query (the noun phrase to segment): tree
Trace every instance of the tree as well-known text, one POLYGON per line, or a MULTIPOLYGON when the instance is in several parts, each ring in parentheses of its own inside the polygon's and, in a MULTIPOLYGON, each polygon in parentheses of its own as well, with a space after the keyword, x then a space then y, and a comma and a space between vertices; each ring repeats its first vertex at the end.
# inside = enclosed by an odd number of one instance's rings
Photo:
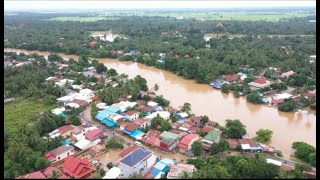
POLYGON ((286 101, 282 103, 278 106, 278 110, 281 111, 287 112, 294 111, 295 109, 295 103, 293 101, 289 100, 290 101, 286 101))
POLYGON ((161 127, 161 131, 169 131, 171 128, 171 126, 169 122, 164 120, 163 122, 162 120, 161 127))
POLYGON ((235 98, 239 98, 240 97, 240 93, 238 91, 234 91, 233 94, 233 95, 235 98))
POLYGON ((227 93, 229 93, 229 89, 228 84, 227 86, 226 84, 222 86, 221 91, 223 93, 229 94, 227 93))
POLYGON ((202 154, 203 150, 202 142, 200 141, 194 141, 191 147, 191 149, 192 153, 196 156, 198 156, 202 154))
POLYGON ((59 179, 59 176, 57 172, 55 171, 53 171, 51 176, 50 179, 59 179))
POLYGON ((312 163, 313 166, 317 165, 316 164, 315 158, 316 154, 316 150, 315 147, 304 142, 294 142, 292 145, 292 149, 296 150, 295 151, 295 153, 294 153, 296 157, 306 162, 312 163))
POLYGON ((103 73, 107 72, 107 67, 102 63, 98 63, 95 67, 95 68, 98 74, 99 73, 103 73))
POLYGON ((140 173, 134 172, 133 174, 128 177, 128 179, 142 179, 145 177, 140 173))
POLYGON ((102 177, 104 177, 106 173, 106 172, 102 167, 99 171, 99 175, 102 177))
POLYGON ((191 110, 191 104, 186 102, 187 103, 184 103, 181 109, 182 112, 187 112, 188 114, 191 110))
POLYGON ((124 147, 121 142, 117 140, 114 138, 110 139, 108 142, 107 140, 106 147, 108 149, 123 149, 124 147))
POLYGON ((201 122, 204 126, 209 120, 208 116, 204 115, 201 120, 201 122))
POLYGON ((225 131, 226 135, 230 138, 240 138, 244 135, 246 134, 246 130, 245 128, 246 126, 242 124, 239 120, 228 120, 230 119, 226 120, 227 124, 226 122, 226 127, 225 131))
POLYGON ((74 125, 75 126, 79 126, 81 123, 81 119, 75 115, 71 115, 73 116, 70 116, 69 121, 70 119, 70 124, 74 125))
POLYGON ((156 102, 161 106, 165 107, 169 106, 170 102, 169 100, 164 99, 162 95, 160 96, 155 96, 157 97, 153 100, 156 102))
POLYGON ((246 96, 246 100, 249 102, 253 103, 254 104, 259 104, 263 103, 262 100, 262 99, 258 93, 259 92, 252 92, 246 96))
POLYGON ((294 170, 286 171, 281 171, 278 176, 279 179, 305 179, 305 177, 302 171, 298 169, 292 169, 294 170))
POLYGON ((258 136, 253 139, 255 140, 262 143, 266 143, 270 141, 273 133, 271 130, 265 129, 261 129, 256 132, 257 135, 258 136))
POLYGON ((218 153, 226 151, 230 149, 229 144, 226 140, 221 140, 217 145, 213 145, 209 148, 211 149, 209 150, 211 155, 218 154, 218 153))

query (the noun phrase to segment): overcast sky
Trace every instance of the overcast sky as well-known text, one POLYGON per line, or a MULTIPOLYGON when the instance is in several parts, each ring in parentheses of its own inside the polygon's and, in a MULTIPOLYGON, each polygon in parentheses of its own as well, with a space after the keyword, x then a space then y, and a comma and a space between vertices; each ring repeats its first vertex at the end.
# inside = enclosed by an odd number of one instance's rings
POLYGON ((229 0, 219 1, 185 1, 181 0, 177 1, 153 1, 149 0, 141 1, 75 1, 68 1, 64 0, 60 1, 31 1, 27 0, 23 1, 4 1, 4 10, 13 10, 48 9, 95 9, 118 8, 206 8, 241 7, 297 7, 316 6, 316 0, 301 0, 289 1, 273 0, 265 1, 261 0, 249 1, 233 1, 229 0))

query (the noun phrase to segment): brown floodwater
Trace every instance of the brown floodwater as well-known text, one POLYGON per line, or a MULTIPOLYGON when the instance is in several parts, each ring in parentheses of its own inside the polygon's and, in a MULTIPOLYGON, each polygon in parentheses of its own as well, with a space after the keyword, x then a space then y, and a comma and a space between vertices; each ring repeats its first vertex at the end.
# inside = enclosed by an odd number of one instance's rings
MULTIPOLYGON (((315 111, 306 109, 298 112, 291 112, 287 113, 278 111, 276 107, 269 107, 266 105, 256 105, 246 102, 244 97, 234 98, 232 94, 227 95, 220 92, 205 84, 198 84, 191 80, 187 80, 170 72, 135 62, 124 62, 113 59, 103 58, 98 60, 103 63, 109 68, 115 68, 117 72, 127 74, 131 78, 139 74, 146 79, 149 87, 153 87, 156 83, 160 86, 156 94, 161 95, 170 100, 172 107, 180 107, 185 102, 190 102, 192 112, 198 115, 208 115, 211 120, 217 122, 223 126, 226 119, 239 119, 246 127, 247 131, 251 137, 255 136, 255 132, 260 129, 269 129, 273 131, 272 142, 271 140, 270 145, 283 152, 284 157, 288 158, 292 152, 291 146, 294 141, 302 141, 316 146, 316 116, 315 111)), ((4 51, 9 51, 18 53, 23 52, 26 54, 37 53, 41 55, 48 56, 50 52, 29 51, 17 49, 13 49, 5 48, 4 51)), ((66 59, 70 58, 77 59, 79 56, 58 54, 66 59)))

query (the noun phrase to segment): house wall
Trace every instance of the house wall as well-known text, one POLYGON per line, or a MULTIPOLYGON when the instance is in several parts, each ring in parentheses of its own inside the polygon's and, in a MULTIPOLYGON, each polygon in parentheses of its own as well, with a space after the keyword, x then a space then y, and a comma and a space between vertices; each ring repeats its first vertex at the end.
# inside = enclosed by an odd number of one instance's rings
POLYGON ((133 121, 139 118, 139 113, 136 113, 131 116, 127 116, 126 114, 125 118, 131 121, 133 121))
POLYGON ((195 138, 189 143, 188 148, 187 150, 190 151, 191 149, 191 147, 193 143, 194 142, 200 138, 195 138))
POLYGON ((56 156, 56 158, 50 162, 52 162, 59 161, 63 159, 64 159, 70 155, 73 155, 74 153, 74 148, 73 148, 68 151, 62 153, 56 156))

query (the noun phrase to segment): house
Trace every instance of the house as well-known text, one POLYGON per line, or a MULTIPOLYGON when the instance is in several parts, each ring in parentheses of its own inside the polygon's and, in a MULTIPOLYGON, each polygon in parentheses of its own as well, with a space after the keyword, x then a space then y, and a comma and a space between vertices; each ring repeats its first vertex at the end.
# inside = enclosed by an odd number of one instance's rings
POLYGON ((200 131, 201 131, 201 128, 191 126, 189 130, 189 133, 191 133, 195 134, 200 131))
POLYGON ((168 120, 170 117, 170 113, 167 111, 155 111, 157 112, 153 112, 153 113, 146 116, 145 118, 152 119, 155 117, 159 116, 158 115, 162 118, 166 120, 168 120))
POLYGON ((80 139, 76 144, 75 142, 74 146, 81 150, 86 150, 96 145, 101 142, 101 139, 98 139, 94 141, 92 141, 85 139, 80 139))
POLYGON ((76 178, 85 178, 89 176, 94 170, 92 167, 92 165, 88 158, 79 159, 73 156, 68 156, 62 165, 63 171, 63 172, 67 174, 71 177, 76 178))
POLYGON ((205 135, 209 133, 209 132, 214 128, 207 125, 206 125, 204 126, 203 126, 201 130, 205 133, 205 135))
POLYGON ((127 111, 127 109, 132 108, 138 104, 135 102, 125 101, 121 101, 118 103, 116 103, 110 106, 112 107, 120 109, 120 110, 119 114, 120 113, 127 111))
POLYGON ((107 137, 106 132, 102 130, 97 128, 98 129, 94 129, 89 131, 85 134, 85 138, 91 141, 94 141, 98 139, 103 139, 107 137))
POLYGON ((9 61, 4 61, 4 67, 14 66, 13 65, 13 63, 9 61))
POLYGON ((292 95, 287 93, 283 93, 281 94, 277 94, 273 97, 275 100, 282 99, 288 99, 292 97, 292 95))
POLYGON ((189 134, 185 136, 184 136, 179 143, 178 146, 181 153, 185 153, 191 150, 191 146, 193 143, 194 142, 198 140, 199 139, 199 135, 197 134, 189 134))
POLYGON ((237 80, 239 76, 238 74, 227 74, 229 75, 224 75, 222 76, 223 80, 227 81, 228 82, 232 82, 237 80))
POLYGON ((81 96, 85 98, 86 99, 91 99, 95 97, 95 96, 94 92, 90 89, 81 89, 79 92, 79 96, 81 96))
POLYGON ((117 167, 112 167, 105 175, 102 179, 118 179, 116 178, 120 177, 121 171, 121 169, 117 167))
POLYGON ((177 128, 181 127, 182 124, 185 124, 179 121, 175 121, 177 122, 171 123, 172 130, 173 129, 179 129, 177 128))
POLYGON ((266 159, 267 163, 276 165, 281 167, 282 166, 282 162, 280 161, 268 158, 266 159))
POLYGON ((212 144, 216 143, 216 144, 220 142, 220 137, 222 132, 221 131, 217 129, 214 129, 208 133, 202 140, 203 148, 207 150, 211 147, 212 144))
POLYGON ((14 179, 48 179, 52 178, 54 170, 58 177, 58 179, 67 179, 71 178, 67 176, 57 168, 52 166, 50 166, 45 169, 40 171, 37 171, 23 175, 17 177, 14 179))
POLYGON ((136 119, 133 123, 137 125, 139 129, 140 128, 146 128, 147 126, 151 126, 151 119, 145 118, 138 118, 140 119, 136 119))
POLYGON ((134 131, 138 129, 138 125, 137 125, 133 123, 129 123, 125 128, 123 132, 124 133, 128 135, 131 135, 134 131))
POLYGON ((250 150, 252 152, 262 152, 263 149, 262 148, 258 143, 250 139, 238 139, 238 141, 242 148, 243 147, 245 148, 242 150, 250 150), (248 149, 249 148, 251 149, 248 149))
POLYGON ((100 155, 104 152, 105 148, 105 145, 103 144, 98 144, 94 146, 92 146, 89 150, 89 154, 90 154, 95 157, 99 156, 100 155))
POLYGON ((168 131, 164 131, 164 132, 160 134, 160 146, 159 148, 166 151, 172 151, 178 144, 178 142, 180 138, 180 136, 174 133, 168 131))
POLYGON ((65 146, 63 145, 59 147, 50 151, 45 153, 44 155, 51 163, 64 159, 70 155, 73 155, 74 153, 74 147, 72 146, 65 146))
POLYGON ((304 176, 308 179, 316 179, 316 172, 311 172, 303 171, 304 176))
POLYGON ((129 110, 131 111, 127 111, 125 114, 124 118, 128 120, 133 121, 139 118, 139 114, 140 114, 138 111, 134 110, 129 110))
POLYGON ((188 132, 191 126, 188 124, 187 123, 183 123, 178 129, 183 131, 188 132))
POLYGON ((73 103, 77 104, 81 107, 87 107, 89 104, 87 101, 79 99, 75 99, 72 101, 70 102, 73 103))
POLYGON ((98 43, 96 41, 92 41, 91 43, 90 41, 90 46, 93 47, 98 43))
POLYGON ((284 100, 282 99, 272 99, 271 104, 274 105, 278 105, 284 102, 284 100))
POLYGON ((151 101, 150 101, 146 104, 154 110, 158 105, 158 103, 151 101))
POLYGON ((290 171, 294 170, 295 167, 284 163, 281 165, 281 169, 284 171, 290 171))
POLYGON ((183 123, 184 122, 186 121, 189 116, 186 112, 178 112, 180 113, 175 113, 172 115, 179 119, 179 121, 183 123))
POLYGON ((162 134, 158 131, 151 129, 147 132, 147 134, 140 140, 144 143, 151 146, 156 147, 160 147, 160 134, 162 134))
POLYGON ((139 107, 142 112, 143 115, 146 116, 152 113, 153 111, 153 109, 152 108, 147 106, 147 107, 143 105, 140 105, 139 107))
POLYGON ((53 138, 61 136, 64 137, 69 136, 73 133, 72 132, 76 127, 72 125, 64 125, 49 133, 50 138, 53 138))
POLYGON ((256 90, 267 87, 270 87, 271 84, 270 81, 267 80, 261 77, 252 82, 248 83, 248 84, 252 90, 256 90))
POLYGON ((219 89, 221 89, 224 84, 226 84, 226 82, 224 81, 213 81, 215 82, 211 82, 210 85, 211 86, 214 88, 219 89))
POLYGON ((199 127, 200 126, 202 117, 200 116, 191 116, 188 121, 188 124, 193 127, 199 127))
POLYGON ((259 146, 263 147, 262 148, 262 152, 270 153, 274 153, 275 151, 275 149, 271 147, 268 146, 268 145, 258 142, 259 146))
POLYGON ((307 93, 303 93, 303 96, 306 98, 312 98, 316 97, 316 93, 310 92, 305 92, 307 93))
POLYGON ((113 112, 120 112, 120 110, 121 109, 110 106, 112 107, 108 107, 104 110, 98 113, 95 118, 97 119, 106 125, 111 128, 113 128, 117 127, 117 121, 122 118, 124 117, 118 114, 113 112))
POLYGON ((292 75, 296 73, 295 72, 291 70, 289 71, 288 71, 284 73, 282 73, 280 77, 283 78, 287 78, 292 75))
POLYGON ((96 129, 97 129, 97 127, 91 126, 87 124, 85 124, 74 128, 72 131, 72 136, 78 140, 85 139, 85 134, 89 131, 96 129))
POLYGON ((150 169, 153 164, 155 164, 157 157, 154 153, 148 150, 141 146, 140 147, 128 153, 125 157, 120 160, 118 167, 119 168, 121 169, 121 176, 125 178, 127 178, 134 173, 139 173, 144 174, 150 169))
POLYGON ((192 173, 197 170, 196 169, 195 166, 190 164, 186 164, 178 163, 179 164, 172 165, 170 169, 170 170, 167 175, 167 179, 180 179, 183 173, 183 172, 192 173))
POLYGON ((169 132, 179 135, 179 137, 183 137, 189 134, 189 132, 185 132, 185 131, 177 129, 170 129, 169 132))
POLYGON ((136 51, 134 50, 132 50, 129 52, 131 56, 134 56, 136 53, 136 51))
POLYGON ((239 142, 235 139, 227 139, 227 140, 229 144, 230 149, 232 150, 236 150, 239 145, 239 142))
POLYGON ((130 137, 136 140, 141 140, 146 133, 145 133, 142 131, 138 129, 136 129, 131 135, 130 133, 130 137))

